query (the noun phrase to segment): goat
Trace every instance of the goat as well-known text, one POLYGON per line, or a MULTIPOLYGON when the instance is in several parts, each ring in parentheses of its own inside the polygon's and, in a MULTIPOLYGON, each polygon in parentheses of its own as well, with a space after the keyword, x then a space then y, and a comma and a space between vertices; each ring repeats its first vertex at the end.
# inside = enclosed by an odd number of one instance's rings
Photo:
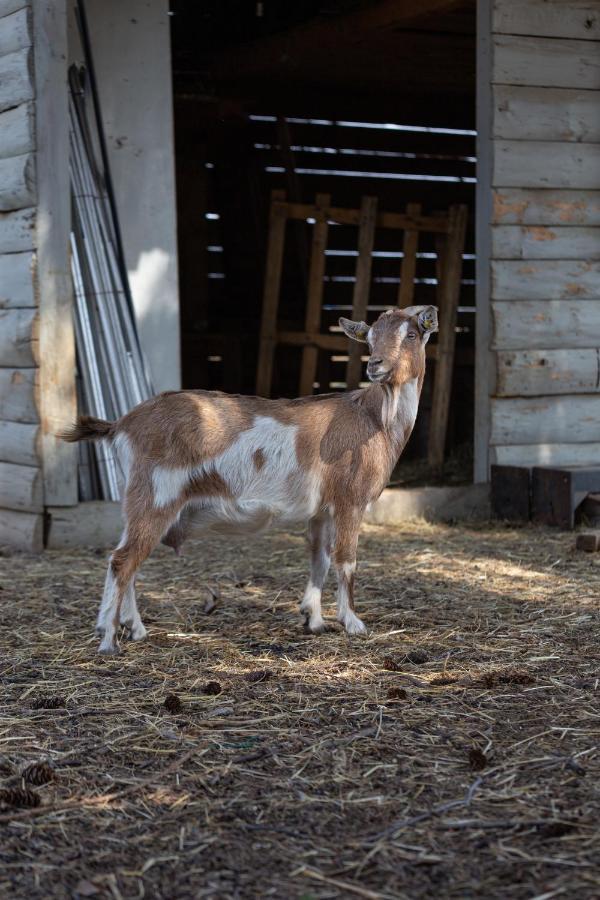
POLYGON ((114 423, 86 416, 59 436, 68 441, 105 439, 113 443, 125 476, 125 531, 110 559, 96 629, 101 638, 99 653, 118 653, 117 630, 119 623, 127 628, 132 640, 141 640, 147 635, 136 605, 134 581, 138 569, 160 540, 177 550, 190 532, 246 533, 260 531, 272 523, 307 522, 310 553, 310 577, 299 608, 309 630, 317 635, 327 629, 321 613, 321 596, 332 558, 337 578, 337 617, 349 634, 362 634, 367 630, 354 611, 354 580, 359 529, 366 507, 380 495, 414 427, 425 371, 425 346, 431 333, 437 330, 437 309, 431 305, 385 311, 372 326, 342 318, 340 324, 347 337, 367 343, 370 354, 367 369, 370 386, 348 392, 275 400, 199 390, 170 391, 143 402, 114 423))

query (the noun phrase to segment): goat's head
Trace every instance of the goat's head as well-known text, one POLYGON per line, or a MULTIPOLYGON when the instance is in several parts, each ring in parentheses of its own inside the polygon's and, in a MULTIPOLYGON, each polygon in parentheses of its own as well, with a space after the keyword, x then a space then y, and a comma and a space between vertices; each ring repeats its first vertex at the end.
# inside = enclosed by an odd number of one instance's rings
POLYGON ((367 366, 367 375, 372 382, 401 384, 422 374, 425 363, 425 346, 431 333, 438 330, 437 308, 433 306, 414 306, 403 309, 392 309, 382 313, 370 328, 365 322, 356 322, 343 318, 339 318, 339 323, 346 335, 351 338, 368 344, 370 356, 367 366))

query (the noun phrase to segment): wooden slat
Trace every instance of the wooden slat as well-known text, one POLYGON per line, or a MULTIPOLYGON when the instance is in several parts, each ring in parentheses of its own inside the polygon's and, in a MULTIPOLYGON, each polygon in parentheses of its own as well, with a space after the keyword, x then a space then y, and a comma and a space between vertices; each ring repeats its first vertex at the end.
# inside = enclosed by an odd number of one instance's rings
POLYGON ((8 546, 17 550, 33 553, 41 553, 43 549, 43 515, 21 512, 0 508, 0 545, 8 546))
POLYGON ((492 299, 497 300, 543 300, 585 298, 600 298, 600 263, 591 261, 513 260, 497 260, 492 262, 492 299))
MULTIPOLYGON (((320 329, 325 268, 326 260, 325 252, 327 245, 329 227, 324 210, 331 205, 331 195, 321 194, 316 196, 315 213, 316 222, 313 228, 313 233, 308 284, 305 328, 308 333, 317 333, 320 329)), ((305 346, 303 350, 300 380, 300 395, 305 396, 313 393, 313 386, 316 376, 318 356, 318 349, 313 346, 305 346)))
POLYGON ((516 188, 498 188, 493 191, 493 201, 492 224, 550 225, 600 225, 600 191, 587 190, 520 189, 516 188))
POLYGON ((40 468, 4 462, 0 462, 0 496, 2 500, 2 507, 23 512, 41 512, 43 508, 43 491, 42 472, 40 468))
POLYGON ((36 301, 34 293, 33 280, 34 253, 30 252, 0 255, 0 309, 23 307, 33 307, 36 301))
POLYGON ((0 212, 0 253, 13 253, 30 250, 35 246, 35 237, 34 233, 35 223, 35 208, 4 213, 0 212))
POLYGON ((519 259, 556 260, 583 259, 596 260, 600 259, 600 242, 597 228, 584 226, 503 226, 493 226, 492 233, 492 247, 493 257, 497 259, 519 259))
POLYGON ((600 142, 600 91, 517 86, 513 85, 496 85, 493 89, 494 114, 493 119, 493 136, 501 139, 600 142))
MULTIPOLYGON (((352 320, 359 321, 366 319, 371 280, 372 254, 374 243, 377 214, 377 197, 366 196, 362 198, 360 213, 358 241, 358 256, 357 260, 352 305, 352 320)), ((350 340, 349 355, 346 374, 346 381, 348 389, 357 388, 361 380, 362 364, 361 358, 363 349, 360 343, 350 340)))
POLYGON ((315 332, 309 333, 302 331, 295 332, 278 332, 277 337, 277 342, 283 344, 312 347, 325 350, 346 351, 348 346, 348 340, 344 335, 331 333, 321 334, 315 332))
POLYGON ((27 466, 41 466, 41 460, 39 450, 39 425, 0 421, 0 462, 7 462, 27 466))
POLYGON ((494 349, 523 350, 566 348, 570 349, 585 348, 595 349, 600 346, 600 311, 595 300, 550 300, 548 301, 509 301, 492 303, 492 312, 494 324, 494 349))
POLYGON ((593 43, 574 40, 551 39, 539 37, 503 36, 496 35, 493 39, 494 53, 493 82, 498 83, 547 87, 586 89, 600 89, 600 62, 597 45, 593 43))
POLYGON ((32 99, 34 95, 34 91, 30 49, 23 49, 0 58, 0 111, 16 106, 32 99))
POLYGON ((588 40, 600 40, 600 15, 597 0, 538 0, 495 0, 493 11, 492 28, 494 32, 511 34, 540 35, 557 38, 574 38, 588 40))
POLYGON ((281 280, 287 211, 287 206, 284 201, 285 193, 281 191, 273 191, 269 225, 269 230, 262 312, 257 373, 256 391, 259 396, 270 396, 277 324, 277 315, 281 280))
POLYGON ((0 113, 0 159, 16 156, 27 153, 35 148, 34 125, 34 111, 32 103, 22 103, 17 107, 0 113))
POLYGON ((31 45, 31 18, 29 9, 24 7, 3 18, 0 27, 0 57, 28 47, 31 45))
POLYGON ((561 349, 560 350, 501 351, 497 355, 497 396, 535 396, 577 393, 600 393, 600 352, 596 349, 581 349, 577 351, 561 349))
POLYGON ((35 173, 35 154, 29 153, 0 160, 0 210, 5 211, 23 209, 34 205, 36 196, 35 173))
POLYGON ((39 423, 38 368, 25 369, 21 368, 0 368, 0 420, 27 423, 39 423))
POLYGON ((8 310, 0 310, 0 365, 11 367, 28 367, 36 365, 38 353, 38 330, 39 323, 36 309, 10 309, 8 310))
MULTIPOLYGON (((416 255, 418 247, 419 232, 414 229, 406 229, 404 233, 403 246, 403 253, 397 302, 398 307, 403 308, 412 304, 414 296, 414 280, 416 272, 416 255)), ((421 212, 421 204, 411 203, 406 206, 406 214, 410 217, 419 216, 421 212)))
POLYGON ((439 332, 437 344, 438 355, 436 364, 429 435, 428 461, 431 468, 437 470, 443 466, 452 381, 456 336, 455 332, 460 291, 460 281, 462 266, 462 256, 467 219, 467 209, 463 206, 453 206, 450 211, 451 228, 444 251, 443 264, 443 274, 440 287, 439 332))
POLYGON ((492 398, 492 416, 491 445, 547 443, 581 443, 598 441, 598 409, 599 403, 597 395, 574 395, 565 397, 513 398, 492 398))
MULTIPOLYGON (((448 216, 408 216, 402 213, 383 212, 379 211, 377 216, 376 227, 399 229, 413 229, 419 231, 447 233, 449 227, 448 216)), ((360 225, 360 210, 333 206, 326 210, 327 219, 337 223, 356 226, 360 225)), ((305 220, 315 215, 315 207, 311 204, 303 204, 291 203, 287 205, 289 218, 305 220)))
POLYGON ((515 141, 496 140, 494 150, 493 185, 497 187, 597 189, 600 166, 600 144, 519 140, 515 141))
POLYGON ((518 445, 499 445, 492 448, 492 462, 501 465, 516 465, 529 467, 538 466, 597 466, 600 458, 600 443, 587 442, 583 443, 553 443, 546 442, 518 445))

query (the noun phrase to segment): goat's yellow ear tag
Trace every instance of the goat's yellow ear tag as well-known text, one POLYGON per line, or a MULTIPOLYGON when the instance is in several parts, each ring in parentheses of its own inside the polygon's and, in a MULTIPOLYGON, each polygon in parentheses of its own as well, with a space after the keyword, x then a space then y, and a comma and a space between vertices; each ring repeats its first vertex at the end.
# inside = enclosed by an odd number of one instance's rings
POLYGON ((426 315, 423 319, 423 324, 424 328, 428 330, 432 328, 435 325, 434 320, 432 316, 430 315, 426 315))

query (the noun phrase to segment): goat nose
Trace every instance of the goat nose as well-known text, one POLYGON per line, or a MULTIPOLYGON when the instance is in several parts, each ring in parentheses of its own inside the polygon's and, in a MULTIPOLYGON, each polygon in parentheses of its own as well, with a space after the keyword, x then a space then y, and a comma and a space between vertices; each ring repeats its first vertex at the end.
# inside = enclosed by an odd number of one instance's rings
POLYGON ((369 365, 374 366, 378 366, 382 364, 383 360, 380 358, 375 358, 371 357, 369 361, 369 365))

